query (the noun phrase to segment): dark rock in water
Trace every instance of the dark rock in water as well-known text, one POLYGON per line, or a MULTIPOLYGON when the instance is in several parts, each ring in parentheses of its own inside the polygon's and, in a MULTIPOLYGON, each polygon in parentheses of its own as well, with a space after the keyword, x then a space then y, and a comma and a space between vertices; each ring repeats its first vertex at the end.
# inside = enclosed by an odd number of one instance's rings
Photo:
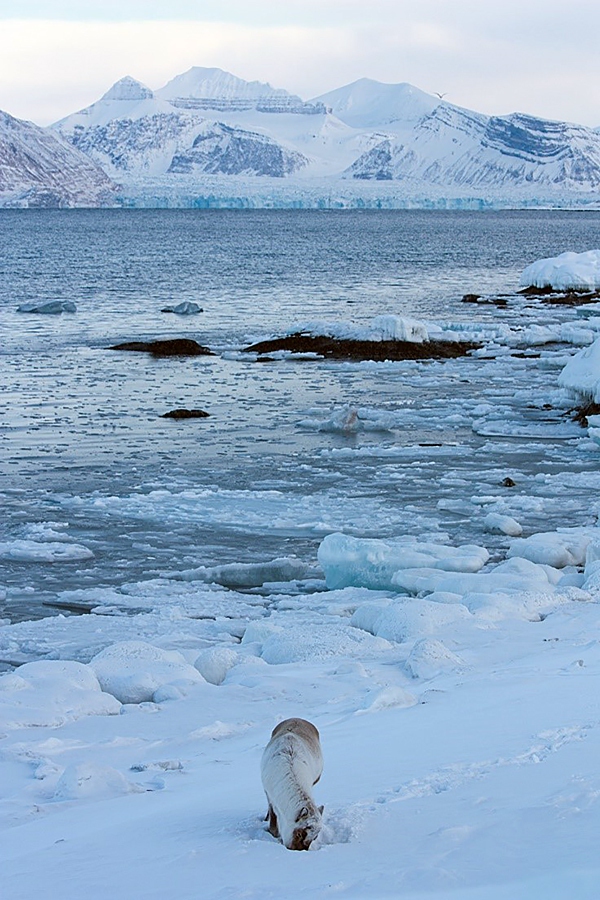
POLYGON ((244 348, 244 352, 253 352, 259 354, 286 351, 294 353, 312 353, 327 358, 363 361, 368 360, 382 361, 421 360, 455 358, 463 356, 481 345, 471 342, 461 342, 437 340, 424 341, 420 343, 398 340, 371 341, 367 340, 341 339, 325 336, 313 335, 299 332, 280 338, 260 342, 244 348))
POLYGON ((17 309, 18 312, 44 314, 60 314, 64 312, 74 313, 77 309, 76 305, 72 301, 62 300, 46 301, 29 303, 20 305, 17 309))
POLYGON ((191 409, 179 408, 161 415, 162 418, 169 418, 178 420, 182 419, 201 418, 209 417, 209 413, 200 409, 191 409))
POLYGON ((191 339, 171 339, 147 342, 139 341, 127 342, 109 347, 108 349, 138 352, 148 352, 157 357, 183 356, 214 355, 210 349, 202 345, 191 339))
POLYGON ((581 407, 575 409, 571 411, 574 420, 584 428, 588 428, 588 416, 593 416, 600 415, 600 404, 590 401, 590 402, 581 407))
POLYGON ((560 291, 548 285, 541 288, 536 286, 529 286, 517 292, 524 295, 542 296, 542 302, 554 305, 576 306, 596 302, 600 299, 600 291, 581 290, 571 289, 564 291, 560 291))
POLYGON ((532 295, 536 296, 552 294, 553 293, 557 293, 556 290, 549 285, 543 287, 539 287, 534 285, 530 285, 518 291, 519 294, 526 295, 532 295))
POLYGON ((600 291, 586 292, 579 292, 571 290, 561 294, 554 294, 543 297, 542 302, 548 304, 570 306, 577 306, 589 303, 594 303, 600 300, 600 291))
POLYGON ((502 486, 507 487, 512 487, 516 486, 516 482, 511 478, 507 476, 501 483, 502 486))
POLYGON ((163 307, 160 312, 167 313, 173 313, 179 315, 193 315, 205 311, 199 305, 191 301, 184 301, 174 306, 163 307))

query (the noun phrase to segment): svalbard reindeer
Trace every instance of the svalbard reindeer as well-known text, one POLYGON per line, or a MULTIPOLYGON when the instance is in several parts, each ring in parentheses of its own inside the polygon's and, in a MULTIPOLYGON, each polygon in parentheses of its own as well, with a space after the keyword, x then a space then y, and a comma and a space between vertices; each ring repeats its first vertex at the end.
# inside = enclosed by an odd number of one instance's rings
POLYGON ((321 831, 323 806, 317 807, 311 793, 313 785, 319 781, 323 767, 323 761, 318 730, 312 723, 300 718, 290 718, 279 723, 272 732, 271 738, 262 755, 261 768, 262 783, 268 800, 268 831, 275 837, 281 839, 286 848, 293 850, 307 850, 321 831))

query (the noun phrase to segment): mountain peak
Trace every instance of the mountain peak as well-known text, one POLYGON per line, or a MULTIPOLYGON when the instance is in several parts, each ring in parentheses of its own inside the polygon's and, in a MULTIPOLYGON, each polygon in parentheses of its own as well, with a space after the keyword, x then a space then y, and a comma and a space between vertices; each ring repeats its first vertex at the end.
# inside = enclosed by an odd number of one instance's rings
POLYGON ((113 101, 114 100, 124 100, 128 101, 137 100, 149 99, 154 96, 153 92, 144 84, 130 76, 125 76, 119 80, 102 96, 101 100, 113 101))
POLYGON ((155 93, 160 97, 167 100, 184 99, 204 100, 208 99, 225 100, 231 101, 236 100, 259 100, 276 97, 283 98, 292 97, 300 102, 299 98, 295 97, 285 90, 273 88, 270 84, 257 81, 249 82, 219 68, 193 67, 186 72, 175 77, 155 93))
POLYGON ((424 116, 430 113, 439 103, 439 99, 405 82, 394 84, 384 83, 368 78, 362 78, 354 82, 316 98, 313 102, 320 102, 331 108, 334 114, 345 123, 354 127, 381 127, 390 124, 412 126, 424 116))

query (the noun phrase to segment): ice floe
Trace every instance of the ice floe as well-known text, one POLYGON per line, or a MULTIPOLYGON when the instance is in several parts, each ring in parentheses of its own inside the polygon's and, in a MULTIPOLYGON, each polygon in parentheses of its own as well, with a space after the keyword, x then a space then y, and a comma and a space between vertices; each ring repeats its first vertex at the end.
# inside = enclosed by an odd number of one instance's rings
POLYGON ((64 312, 73 313, 77 311, 75 302, 64 300, 54 300, 52 301, 45 301, 22 304, 17 307, 17 312, 27 313, 48 314, 52 315, 56 314, 60 314, 64 312))
POLYGON ((408 538, 391 542, 357 538, 337 533, 326 536, 319 547, 318 558, 325 573, 328 588, 335 589, 352 585, 378 590, 396 588, 398 583, 395 577, 400 569, 429 568, 450 572, 476 572, 488 561, 489 554, 486 548, 472 545, 453 547, 425 542, 418 542, 408 538))
POLYGON ((160 312, 168 313, 172 313, 183 316, 196 315, 204 310, 196 303, 192 301, 183 301, 178 304, 171 306, 163 307, 160 312))
POLYGON ((89 548, 73 543, 66 543, 62 541, 50 541, 46 539, 39 541, 23 539, 0 542, 0 559, 28 562, 76 562, 94 558, 94 554, 89 548))
POLYGON ((499 532, 506 535, 516 537, 521 535, 523 531, 522 525, 512 517, 498 513, 490 512, 483 518, 483 527, 485 531, 494 532, 499 532))

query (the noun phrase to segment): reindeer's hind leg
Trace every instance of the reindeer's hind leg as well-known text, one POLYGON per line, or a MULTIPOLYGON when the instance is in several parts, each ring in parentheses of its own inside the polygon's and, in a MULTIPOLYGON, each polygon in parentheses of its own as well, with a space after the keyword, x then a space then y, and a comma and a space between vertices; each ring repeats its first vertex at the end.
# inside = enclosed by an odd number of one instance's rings
POLYGON ((272 836, 278 839, 280 838, 280 835, 278 826, 277 817, 270 803, 269 804, 267 814, 264 819, 268 821, 267 830, 272 836))

